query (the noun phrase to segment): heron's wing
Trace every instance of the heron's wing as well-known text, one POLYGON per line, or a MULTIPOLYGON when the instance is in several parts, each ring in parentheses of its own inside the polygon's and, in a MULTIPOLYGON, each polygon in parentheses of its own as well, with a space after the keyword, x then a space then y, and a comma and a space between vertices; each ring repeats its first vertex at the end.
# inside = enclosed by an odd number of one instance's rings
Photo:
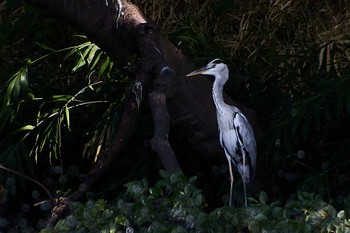
POLYGON ((218 127, 219 139, 219 140, 221 147, 225 148, 224 147, 224 144, 222 136, 223 138, 222 133, 222 131, 221 133, 220 127, 218 127))
POLYGON ((246 118, 242 113, 237 111, 233 113, 233 121, 232 128, 235 132, 237 139, 237 145, 236 145, 239 152, 237 151, 241 156, 245 155, 247 160, 246 160, 251 168, 254 169, 256 161, 256 144, 254 134, 251 126, 246 118))

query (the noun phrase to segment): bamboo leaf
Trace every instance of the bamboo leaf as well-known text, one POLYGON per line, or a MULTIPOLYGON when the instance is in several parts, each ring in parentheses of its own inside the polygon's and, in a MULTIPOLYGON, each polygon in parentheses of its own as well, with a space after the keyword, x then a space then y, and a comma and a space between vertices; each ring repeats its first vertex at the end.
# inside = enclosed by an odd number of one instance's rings
POLYGON ((52 51, 52 52, 56 52, 58 51, 54 49, 48 45, 44 43, 38 42, 35 43, 41 48, 45 50, 52 51))
POLYGON ((95 59, 95 55, 96 53, 99 49, 99 47, 94 44, 92 44, 92 47, 86 59, 89 65, 90 65, 93 60, 95 59))
POLYGON ((93 63, 90 68, 90 70, 93 70, 100 59, 100 58, 103 53, 103 51, 99 52, 101 53, 98 53, 97 57, 95 58, 93 63))
POLYGON ((92 43, 88 41, 88 42, 83 43, 79 45, 73 47, 73 48, 69 53, 65 55, 64 60, 66 60, 73 55, 79 53, 79 52, 82 53, 79 51, 86 47, 90 45, 92 43))
POLYGON ((38 145, 39 149, 40 153, 41 152, 46 144, 47 139, 51 137, 52 130, 54 126, 52 122, 50 122, 46 128, 42 131, 41 135, 38 134, 38 136, 36 144, 38 145))
POLYGON ((100 143, 97 147, 95 155, 94 162, 96 162, 99 156, 101 148, 102 148, 102 146, 100 143))
POLYGON ((18 72, 13 75, 10 79, 11 80, 7 88, 6 92, 4 96, 4 105, 8 106, 9 104, 10 106, 11 100, 11 95, 13 91, 17 79, 20 74, 19 70, 18 72))
POLYGON ((68 106, 66 104, 65 109, 65 113, 67 124, 68 129, 70 130, 70 119, 68 106))
POLYGON ((77 34, 73 36, 75 37, 84 39, 88 39, 87 38, 85 35, 81 35, 77 34))
POLYGON ((24 67, 23 68, 20 73, 20 77, 19 82, 20 80, 20 86, 22 90, 27 90, 28 88, 28 67, 26 66, 24 67))
POLYGON ((104 73, 110 62, 110 60, 108 56, 101 66, 99 73, 100 76, 104 73))
POLYGON ((18 100, 22 90, 22 92, 28 89, 28 67, 24 66, 9 79, 8 83, 9 83, 4 96, 3 105, 7 106, 11 104, 11 102, 18 100))
POLYGON ((78 70, 80 68, 86 64, 84 57, 84 56, 81 52, 81 51, 76 52, 80 55, 80 57, 77 62, 75 66, 72 68, 72 72, 74 72, 78 70))
POLYGON ((84 51, 82 54, 82 56, 84 59, 85 61, 87 58, 87 57, 94 45, 95 44, 90 44, 84 51))
POLYGON ((65 102, 71 99, 73 97, 70 95, 56 95, 52 96, 52 101, 54 102, 59 101, 63 101, 65 102))
POLYGON ((36 127, 32 125, 26 125, 12 132, 10 135, 13 135, 23 131, 30 131, 34 129, 36 127))

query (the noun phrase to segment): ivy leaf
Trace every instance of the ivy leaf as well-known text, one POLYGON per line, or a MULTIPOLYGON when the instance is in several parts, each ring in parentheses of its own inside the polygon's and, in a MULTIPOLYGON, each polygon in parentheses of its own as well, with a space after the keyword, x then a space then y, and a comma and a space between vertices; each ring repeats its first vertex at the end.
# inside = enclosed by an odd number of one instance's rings
POLYGON ((262 191, 263 192, 260 192, 259 196, 259 200, 262 204, 266 204, 267 200, 268 200, 268 196, 267 196, 266 192, 262 191))
POLYGON ((159 172, 161 177, 165 179, 168 179, 170 176, 169 172, 168 172, 165 170, 160 170, 159 172))

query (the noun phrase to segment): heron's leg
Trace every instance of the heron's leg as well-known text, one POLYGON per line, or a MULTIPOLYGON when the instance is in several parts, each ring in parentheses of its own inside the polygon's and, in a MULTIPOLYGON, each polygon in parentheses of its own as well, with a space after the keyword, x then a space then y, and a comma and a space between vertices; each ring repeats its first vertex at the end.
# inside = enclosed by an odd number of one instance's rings
POLYGON ((244 197, 245 207, 247 207, 247 198, 246 185, 245 181, 246 173, 245 175, 246 169, 245 170, 246 164, 246 155, 247 154, 243 153, 243 163, 244 171, 243 169, 244 175, 244 177, 242 177, 244 190, 244 197))
POLYGON ((228 159, 229 168, 230 178, 230 190, 229 203, 229 207, 233 206, 232 205, 232 198, 233 188, 234 176, 233 178, 232 164, 230 160, 228 159))
POLYGON ((246 188, 246 184, 247 183, 243 182, 244 192, 244 197, 245 207, 249 206, 247 204, 247 195, 246 188))

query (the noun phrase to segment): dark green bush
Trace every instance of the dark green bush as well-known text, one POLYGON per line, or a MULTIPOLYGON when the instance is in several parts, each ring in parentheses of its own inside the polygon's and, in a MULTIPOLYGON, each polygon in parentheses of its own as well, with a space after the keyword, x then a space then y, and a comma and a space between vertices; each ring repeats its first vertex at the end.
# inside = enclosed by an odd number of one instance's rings
MULTIPOLYGON (((350 43, 349 39, 350 23, 350 1, 315 1, 263 0, 258 1, 176 0, 134 0, 147 15, 158 23, 165 35, 199 66, 216 57, 222 58, 229 65, 231 77, 224 90, 235 100, 243 102, 256 112, 261 132, 257 135, 259 151, 255 185, 268 193, 271 201, 282 199, 281 203, 267 204, 263 194, 258 202, 253 201, 247 210, 222 208, 209 214, 207 209, 221 205, 220 198, 227 188, 227 170, 216 174, 210 173, 213 164, 191 150, 182 130, 171 132, 172 145, 182 163, 185 173, 189 175, 199 174, 213 180, 207 182, 202 195, 183 195, 176 191, 169 191, 160 184, 150 187, 145 183, 129 183, 126 197, 120 199, 130 210, 102 202, 89 203, 114 212, 112 220, 121 215, 115 229, 126 229, 120 221, 128 220, 134 229, 161 228, 165 231, 172 229, 192 231, 210 231, 211 224, 219 232, 231 231, 233 225, 240 229, 247 227, 251 230, 274 229, 311 229, 316 232, 326 225, 333 231, 332 224, 339 226, 346 223, 328 208, 324 210, 331 217, 321 218, 319 210, 324 207, 318 196, 308 197, 309 202, 314 201, 313 210, 300 211, 304 203, 296 193, 303 191, 315 193, 339 209, 345 209, 349 193, 350 113, 350 43), (255 208, 262 214, 257 220, 246 212, 255 208), (293 211, 286 205, 296 203, 298 212, 293 211), (196 205, 204 195, 207 200, 206 204, 196 205), (276 218, 275 213, 286 213, 284 218, 276 218), (156 213, 155 207, 162 209, 162 213, 156 213), (173 209, 181 212, 168 212, 173 209), (144 203, 137 198, 142 197, 144 203)), ((108 145, 118 126, 118 117, 122 110, 125 89, 131 85, 127 66, 121 73, 103 51, 63 23, 42 17, 35 9, 17 0, 10 0, 1 2, 0 55, 0 163, 44 183, 49 179, 53 181, 46 184, 52 193, 76 189, 79 175, 85 173, 94 161, 108 145), (76 176, 66 175, 71 166, 76 168, 76 176), (51 167, 59 167, 57 174, 50 174, 51 167)), ((139 115, 138 130, 123 153, 119 154, 116 163, 119 169, 112 172, 94 188, 102 198, 115 197, 125 183, 138 177, 146 177, 152 180, 157 179, 157 169, 161 166, 148 145, 152 132, 152 117, 147 109, 147 104, 143 104, 139 115)), ((30 206, 47 197, 31 198, 32 184, 7 173, 0 173, 1 193, 5 205, 15 204, 7 209, 11 212, 21 212, 22 206, 30 206)), ((75 204, 80 211, 91 211, 83 205, 75 204)), ((23 217, 40 219, 30 213, 23 217)), ((187 189, 199 191, 190 184, 187 189)))
POLYGON ((94 232, 152 232, 156 233, 181 232, 237 232, 245 229, 252 233, 265 232, 288 232, 292 233, 307 232, 350 232, 350 221, 345 210, 338 211, 331 205, 325 202, 317 195, 310 193, 298 193, 297 198, 284 203, 277 201, 268 204, 267 193, 261 192, 257 201, 251 197, 249 207, 230 208, 226 207, 218 208, 210 212, 206 211, 206 205, 200 190, 195 185, 196 177, 191 177, 187 180, 181 172, 171 174, 161 171, 162 178, 151 188, 146 180, 136 181, 127 184, 126 195, 108 204, 105 200, 89 201, 84 204, 73 203, 73 213, 57 223, 52 229, 43 229, 40 233, 69 232, 77 232, 81 233, 94 232))

